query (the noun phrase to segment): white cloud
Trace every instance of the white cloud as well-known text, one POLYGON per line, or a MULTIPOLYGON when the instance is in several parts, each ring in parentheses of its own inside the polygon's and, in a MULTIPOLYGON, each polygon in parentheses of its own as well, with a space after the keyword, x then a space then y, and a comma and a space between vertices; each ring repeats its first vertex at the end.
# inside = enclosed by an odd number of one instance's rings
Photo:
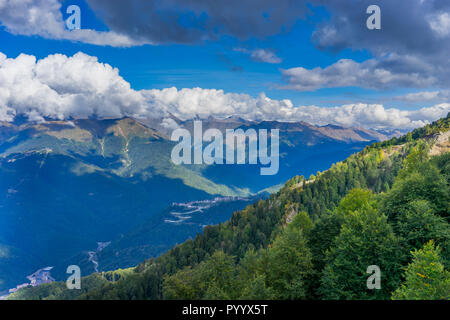
POLYGON ((66 28, 61 11, 61 3, 57 0, 0 0, 0 24, 4 26, 10 33, 29 36, 36 35, 49 39, 77 41, 97 45, 105 45, 121 47, 125 47, 144 44, 131 39, 126 35, 111 31, 101 32, 89 29, 83 29, 70 31, 66 28))
POLYGON ((450 101, 450 90, 442 90, 438 91, 426 91, 410 93, 407 94, 394 97, 392 100, 408 102, 416 103, 421 102, 443 102, 450 101))
POLYGON ((450 103, 442 104, 427 108, 423 108, 415 111, 401 110, 394 108, 385 109, 382 104, 370 104, 358 103, 328 108, 322 108, 313 106, 307 107, 299 107, 298 116, 302 114, 304 121, 322 125, 328 123, 349 127, 380 128, 386 128, 409 129, 419 127, 445 116, 450 110, 450 103))
POLYGON ((274 52, 268 49, 258 49, 250 50, 243 48, 237 48, 233 50, 239 52, 241 52, 250 55, 250 57, 253 61, 267 63, 274 64, 278 64, 282 62, 282 59, 277 56, 274 52))
POLYGON ((164 118, 161 123, 161 126, 166 129, 170 131, 174 130, 180 127, 179 126, 177 123, 177 122, 170 118, 164 118))
POLYGON ((438 99, 441 93, 440 91, 425 91, 421 92, 411 93, 408 94, 394 97, 393 100, 403 101, 410 102, 415 102, 432 101, 438 99))
POLYGON ((177 124, 168 117, 171 114, 184 120, 196 117, 205 118, 211 116, 222 118, 234 115, 253 120, 305 121, 317 125, 332 124, 370 128, 412 128, 420 126, 447 115, 450 110, 450 103, 444 103, 414 111, 402 110, 392 108, 386 109, 383 105, 358 103, 328 108, 315 106, 295 106, 289 99, 281 100, 270 99, 263 93, 256 98, 246 94, 226 93, 222 90, 197 88, 187 89, 168 88, 160 90, 133 90, 128 82, 121 77, 117 68, 98 62, 97 58, 80 53, 70 57, 59 54, 51 55, 38 61, 34 56, 22 54, 14 59, 8 58, 0 52, 0 121, 12 121, 17 114, 26 115, 31 121, 41 121, 45 118, 65 119, 90 117, 94 116, 99 118, 128 116, 144 120, 166 118, 161 122, 163 127, 174 128, 177 124))
POLYGON ((11 59, 0 53, 0 120, 11 121, 13 114, 23 114, 34 120, 45 117, 60 119, 67 119, 71 117, 86 117, 94 115, 101 117, 117 117, 126 115, 137 117, 144 115, 158 117, 158 110, 153 110, 151 104, 144 97, 141 92, 131 89, 129 83, 120 77, 118 69, 114 68, 107 64, 99 63, 97 58, 82 53, 78 53, 71 57, 59 54, 51 55, 37 62, 34 56, 22 54, 15 59, 11 59))
POLYGON ((428 21, 430 25, 431 29, 432 29, 441 37, 445 37, 449 35, 450 33, 450 13, 446 12, 442 12, 444 13, 434 14, 429 16, 428 21))
POLYGON ((251 58, 256 61, 269 63, 273 64, 277 64, 282 62, 282 59, 281 59, 275 55, 276 54, 268 50, 262 49, 258 49, 251 52, 251 58))
POLYGON ((283 77, 289 83, 281 88, 301 91, 313 91, 322 88, 349 87, 351 86, 375 89, 385 89, 391 87, 427 87, 433 85, 436 80, 433 76, 427 76, 418 72, 418 68, 422 71, 427 70, 428 66, 413 57, 401 57, 392 55, 382 60, 370 59, 360 63, 350 59, 342 59, 331 65, 325 68, 317 67, 312 69, 308 69, 301 67, 292 68, 282 71, 283 77))

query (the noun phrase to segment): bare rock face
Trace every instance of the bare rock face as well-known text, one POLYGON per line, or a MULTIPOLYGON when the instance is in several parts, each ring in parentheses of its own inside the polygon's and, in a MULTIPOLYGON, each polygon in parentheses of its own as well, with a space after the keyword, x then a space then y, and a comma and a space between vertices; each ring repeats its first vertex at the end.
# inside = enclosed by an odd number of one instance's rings
POLYGON ((445 153, 450 151, 450 131, 446 131, 441 133, 437 136, 436 141, 431 150, 430 153, 431 156, 438 155, 445 153))

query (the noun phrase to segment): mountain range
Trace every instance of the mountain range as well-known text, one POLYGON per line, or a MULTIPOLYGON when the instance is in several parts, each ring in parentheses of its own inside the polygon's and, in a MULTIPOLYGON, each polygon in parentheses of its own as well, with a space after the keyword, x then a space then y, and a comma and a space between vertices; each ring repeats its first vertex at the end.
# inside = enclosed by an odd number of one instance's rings
MULTIPOLYGON (((328 168, 334 163, 342 160, 373 142, 388 139, 390 134, 359 128, 345 128, 332 125, 314 126, 303 122, 249 121, 235 117, 224 119, 209 118, 203 121, 204 128, 231 129, 280 129, 280 170, 276 176, 259 176, 259 167, 254 165, 174 165, 170 160, 170 153, 175 143, 170 140, 170 132, 157 121, 145 124, 132 118, 110 119, 74 119, 70 121, 47 121, 39 124, 22 121, 0 123, 0 232, 0 292, 23 282, 26 276, 43 267, 54 266, 53 274, 61 280, 67 264, 81 264, 84 275, 99 270, 131 266, 146 258, 156 256, 201 231, 205 225, 219 223, 229 218, 233 212, 279 188, 285 181, 297 174, 309 175, 328 168), (88 251, 97 248, 97 242, 112 242, 97 254, 96 265, 89 259, 88 251), (186 211, 175 212, 190 205, 194 207, 186 211), (200 201, 211 201, 206 206, 200 201)), ((174 119, 177 125, 191 130, 193 122, 174 119)))
MULTIPOLYGON (((151 299, 227 300, 232 299, 299 299, 380 300, 384 299, 405 300, 418 299, 449 300, 450 284, 450 242, 449 211, 450 145, 449 116, 397 138, 375 143, 333 165, 327 170, 309 178, 297 175, 286 182, 280 190, 237 211, 225 222, 207 226, 193 238, 175 246, 156 258, 146 259, 132 268, 95 272, 81 279, 81 290, 69 290, 63 281, 41 286, 22 288, 7 299, 104 299, 108 300, 151 299), (381 269, 381 289, 373 290, 368 287, 368 266, 381 269)), ((161 217, 177 225, 196 221, 193 214, 213 207, 213 203, 227 203, 216 199, 174 204, 161 217)), ((152 232, 151 225, 142 224, 125 242, 135 239, 136 248, 145 247, 151 237, 144 234, 152 232)), ((96 251, 89 252, 91 264, 106 258, 102 256, 114 243, 99 243, 96 251)))

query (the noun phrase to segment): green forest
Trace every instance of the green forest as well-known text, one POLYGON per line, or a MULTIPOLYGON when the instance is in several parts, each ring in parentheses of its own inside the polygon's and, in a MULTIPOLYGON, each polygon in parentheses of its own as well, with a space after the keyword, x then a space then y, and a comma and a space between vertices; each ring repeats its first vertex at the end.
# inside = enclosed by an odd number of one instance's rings
POLYGON ((225 223, 204 228, 203 233, 173 248, 161 256, 143 262, 134 268, 97 273, 82 278, 82 290, 68 290, 62 282, 21 289, 9 299, 331 299, 392 299, 396 300, 427 299, 450 299, 450 231, 449 222, 450 200, 450 152, 445 148, 436 148, 437 137, 449 131, 449 116, 401 137, 374 144, 325 171, 310 177, 297 176, 288 181, 280 191, 237 212, 225 223), (381 272, 379 289, 368 289, 368 266, 378 266, 381 272))

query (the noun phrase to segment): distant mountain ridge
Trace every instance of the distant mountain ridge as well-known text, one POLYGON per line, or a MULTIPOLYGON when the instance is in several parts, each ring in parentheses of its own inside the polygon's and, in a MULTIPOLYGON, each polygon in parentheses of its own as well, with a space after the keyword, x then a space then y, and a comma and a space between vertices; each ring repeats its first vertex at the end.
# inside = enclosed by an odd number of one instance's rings
MULTIPOLYGON (((262 127, 277 128, 283 130, 296 132, 309 130, 337 140, 346 141, 379 141, 386 140, 395 136, 399 136, 407 131, 400 130, 384 130, 366 129, 358 127, 352 128, 329 124, 322 126, 317 126, 304 122, 258 121, 245 120, 239 117, 231 117, 222 119, 211 117, 204 119, 194 119, 202 121, 204 129, 215 128, 223 132, 227 129, 258 127, 262 127)), ((61 131, 65 129, 77 128, 88 132, 92 135, 98 137, 104 136, 108 131, 108 127, 119 121, 132 122, 137 126, 134 129, 135 133, 149 131, 159 137, 169 138, 172 130, 161 126, 161 121, 157 120, 149 121, 142 121, 128 117, 122 118, 100 119, 79 119, 63 121, 57 120, 50 120, 44 123, 24 122, 20 121, 17 123, 0 121, 0 144, 10 138, 18 132, 30 131, 35 133, 42 132, 50 132, 61 131)), ((191 131, 193 126, 193 120, 189 120, 183 121, 173 117, 174 122, 180 127, 184 127, 191 131)))
MULTIPOLYGON (((284 131, 296 132, 307 131, 311 131, 318 135, 326 136, 332 139, 349 142, 352 141, 381 141, 389 139, 395 136, 401 135, 400 131, 391 132, 387 131, 367 129, 357 127, 353 128, 348 128, 336 125, 315 126, 303 121, 295 122, 269 121, 254 121, 246 120, 240 117, 231 117, 223 119, 218 119, 210 116, 206 119, 197 119, 202 121, 204 129, 215 128, 220 130, 224 133, 225 129, 248 128, 254 127, 263 128, 267 128, 268 127, 273 129, 277 128, 284 131)), ((182 121, 178 120, 177 124, 188 129, 192 132, 193 128, 192 124, 194 120, 182 121)))

